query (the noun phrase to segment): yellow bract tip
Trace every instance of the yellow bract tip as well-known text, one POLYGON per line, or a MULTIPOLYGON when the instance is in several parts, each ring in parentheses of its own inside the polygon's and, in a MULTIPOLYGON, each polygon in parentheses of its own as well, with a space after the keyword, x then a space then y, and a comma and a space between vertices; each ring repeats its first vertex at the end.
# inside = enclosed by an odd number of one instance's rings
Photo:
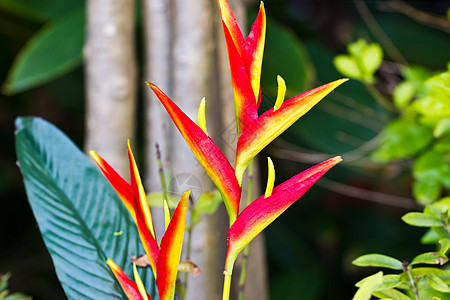
POLYGON ((277 82, 278 86, 277 97, 274 107, 274 111, 278 110, 281 106, 282 105, 285 98, 286 89, 286 85, 284 79, 279 75, 277 75, 277 82))
POLYGON ((206 127, 205 107, 205 97, 203 97, 200 104, 198 112, 198 121, 199 127, 203 130, 206 135, 208 135, 206 127))
POLYGON ((133 263, 133 272, 136 284, 138 288, 139 292, 141 296, 144 300, 148 300, 147 293, 144 286, 142 281, 137 270, 136 265, 137 264, 133 263))
POLYGON ((274 165, 270 157, 268 157, 268 177, 266 189, 265 194, 265 198, 271 196, 273 190, 275 178, 275 172, 274 165))
POLYGON ((165 225, 165 229, 166 231, 168 227, 171 219, 169 207, 167 202, 165 198, 164 200, 164 204, 163 202, 164 209, 165 225))

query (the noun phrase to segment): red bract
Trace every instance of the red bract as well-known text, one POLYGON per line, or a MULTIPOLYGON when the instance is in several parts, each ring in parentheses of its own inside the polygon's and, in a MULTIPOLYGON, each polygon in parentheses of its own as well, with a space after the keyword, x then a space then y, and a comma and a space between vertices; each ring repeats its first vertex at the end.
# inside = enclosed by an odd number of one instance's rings
MULTIPOLYGON (((139 291, 137 284, 133 281, 128 278, 128 277, 120 267, 116 265, 112 259, 107 259, 107 263, 110 268, 127 296, 130 300, 144 300, 139 291)), ((147 299, 152 300, 152 299, 147 293, 147 299)))
POLYGON ((241 193, 241 188, 238 183, 234 174, 234 170, 225 156, 216 145, 197 124, 196 124, 171 100, 157 87, 151 83, 147 82, 159 99, 167 111, 187 143, 194 154, 211 179, 218 189, 222 196, 228 212, 230 223, 230 227, 236 218, 239 211, 239 204, 241 193))
POLYGON ((240 252, 247 244, 297 200, 321 177, 332 167, 342 160, 340 157, 335 157, 312 167, 288 180, 274 188, 270 196, 266 197, 263 195, 247 206, 240 214, 228 232, 228 245, 226 262, 225 267, 225 273, 231 276, 234 262, 240 252))

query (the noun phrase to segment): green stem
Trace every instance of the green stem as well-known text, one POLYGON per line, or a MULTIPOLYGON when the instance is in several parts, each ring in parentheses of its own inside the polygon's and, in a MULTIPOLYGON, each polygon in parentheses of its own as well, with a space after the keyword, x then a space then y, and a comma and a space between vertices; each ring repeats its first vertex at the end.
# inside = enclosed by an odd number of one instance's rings
POLYGON ((230 293, 231 281, 231 274, 225 274, 223 288, 223 295, 222 300, 229 300, 230 293))
MULTIPOLYGON (((238 300, 243 300, 244 294, 244 290, 245 286, 247 269, 249 254, 249 245, 247 245, 243 250, 243 257, 242 259, 240 275, 238 293, 238 300)), ((247 205, 249 205, 253 200, 253 192, 254 170, 254 161, 252 160, 249 165, 248 168, 248 176, 247 181, 248 185, 247 194, 247 205)))
POLYGON ((392 112, 396 112, 396 110, 392 103, 387 99, 372 85, 368 84, 364 84, 366 88, 373 98, 376 100, 378 104, 387 110, 392 112))
POLYGON ((167 191, 164 173, 161 157, 161 153, 159 148, 159 144, 157 143, 155 144, 156 150, 156 155, 158 163, 158 170, 160 178, 163 194, 164 199, 168 202, 169 200, 168 196, 167 191))
POLYGON ((405 273, 407 274, 410 282, 411 289, 415 296, 416 300, 420 300, 419 294, 414 280, 412 276, 411 271, 407 262, 404 262, 403 265, 405 273))

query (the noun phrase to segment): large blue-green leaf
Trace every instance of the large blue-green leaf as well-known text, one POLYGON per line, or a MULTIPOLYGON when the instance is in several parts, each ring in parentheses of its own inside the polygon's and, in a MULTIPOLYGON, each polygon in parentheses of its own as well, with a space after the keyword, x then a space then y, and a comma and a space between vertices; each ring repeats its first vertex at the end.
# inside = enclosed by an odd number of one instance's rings
MULTIPOLYGON (((54 263, 57 275, 69 299, 119 299, 125 296, 106 263, 106 258, 112 258, 130 276, 132 275, 131 256, 145 253, 140 245, 139 236, 133 221, 125 207, 107 181, 100 172, 76 146, 61 132, 51 124, 39 118, 17 118, 16 123, 16 147, 19 164, 22 172, 28 199, 45 243, 54 263)), ((142 270, 141 276, 150 294, 155 292, 151 269, 142 270)), ((124 145, 124 156, 127 150, 124 145)))
POLYGON ((46 83, 59 77, 65 74, 81 64, 82 58, 82 50, 84 42, 85 30, 84 24, 85 14, 85 10, 80 8, 49 22, 40 29, 26 44, 15 59, 3 87, 3 91, 8 94, 14 94, 37 86, 46 83))

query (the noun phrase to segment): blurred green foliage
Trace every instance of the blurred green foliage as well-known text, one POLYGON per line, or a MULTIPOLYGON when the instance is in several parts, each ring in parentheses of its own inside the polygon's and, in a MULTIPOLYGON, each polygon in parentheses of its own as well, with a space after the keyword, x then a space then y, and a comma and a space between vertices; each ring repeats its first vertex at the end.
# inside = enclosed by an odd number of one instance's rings
MULTIPOLYGON (((430 79, 442 72, 448 61, 450 42, 445 31, 429 27, 396 11, 385 11, 380 7, 385 1, 363 1, 382 30, 408 63, 397 62, 387 51, 380 69, 373 71, 381 57, 379 51, 369 45, 377 43, 385 50, 385 46, 370 24, 364 22, 365 17, 351 1, 330 1, 266 0, 265 4, 269 15, 269 27, 262 79, 264 96, 262 105, 272 107, 276 94, 276 75, 282 75, 287 82, 288 96, 342 77, 333 65, 334 58, 343 53, 352 41, 360 42, 347 56, 356 78, 330 95, 282 136, 283 142, 274 142, 269 153, 281 168, 276 179, 281 181, 318 160, 312 153, 342 154, 345 162, 327 176, 328 182, 304 195, 302 206, 294 207, 267 231, 271 299, 297 299, 300 290, 305 299, 350 299, 355 292, 353 284, 368 273, 352 266, 350 262, 359 255, 370 252, 388 253, 395 257, 407 258, 435 250, 415 242, 424 234, 422 241, 436 242, 437 233, 431 229, 425 236, 422 228, 412 228, 399 222, 400 217, 415 206, 414 202, 398 202, 394 196, 410 197, 413 181, 415 197, 425 204, 440 198, 448 188, 447 154, 450 150, 449 118, 440 116, 434 94, 442 92, 445 78, 430 79), (395 137, 407 140, 411 147, 395 148, 395 137), (374 162, 373 150, 382 151, 383 147, 389 148, 374 162), (368 193, 345 193, 355 187, 368 193), (371 200, 386 199, 379 205, 371 200), (337 183, 343 185, 344 189, 335 189, 337 183), (340 196, 329 190, 340 190, 340 196), (297 284, 297 289, 290 289, 293 283, 297 284)), ((2 148, 2 185, 1 233, 0 266, 15 273, 11 286, 25 291, 38 299, 60 299, 62 292, 28 206, 14 161, 12 129, 16 115, 29 114, 42 116, 61 128, 80 144, 83 138, 83 73, 80 68, 83 37, 83 1, 28 0, 0 0, 0 33, 2 41, 0 65, 4 92, 12 96, 8 98, 1 94, 2 138, 10 147, 2 148), (52 51, 52 45, 61 40, 60 51, 52 51), (14 233, 6 228, 15 227, 14 233), (61 31, 61 23, 67 27, 61 31)), ((419 10, 449 17, 447 1, 419 2, 405 2, 419 10)), ((395 298, 396 294, 378 291, 376 295, 395 298)), ((433 275, 428 280, 436 286, 441 284, 433 275)), ((369 285, 373 288, 379 280, 378 274, 369 285)), ((429 293, 423 299, 432 299, 429 293)))

